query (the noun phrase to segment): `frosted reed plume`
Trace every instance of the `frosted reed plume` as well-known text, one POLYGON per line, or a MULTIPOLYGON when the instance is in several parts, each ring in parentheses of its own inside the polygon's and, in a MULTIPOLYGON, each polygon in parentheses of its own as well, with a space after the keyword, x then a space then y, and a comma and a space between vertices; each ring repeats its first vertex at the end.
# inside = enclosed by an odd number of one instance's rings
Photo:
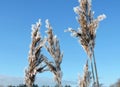
POLYGON ((80 29, 79 27, 77 31, 72 29, 73 28, 68 28, 68 30, 65 30, 71 32, 72 36, 73 36, 77 37, 79 41, 81 44, 81 45, 87 54, 90 59, 92 71, 93 79, 93 84, 95 84, 96 83, 98 87, 99 87, 99 83, 98 79, 97 70, 95 58, 94 53, 95 41, 96 35, 96 31, 100 21, 101 21, 105 18, 107 17, 103 14, 97 17, 97 19, 94 19, 94 13, 91 8, 92 7, 91 4, 91 0, 79 0, 80 5, 76 7, 74 7, 74 12, 78 15, 77 19, 80 25, 80 29), (95 83, 94 68, 95 70, 96 77, 96 81, 95 83), (94 62, 94 66, 93 68, 92 58, 94 62))
POLYGON ((91 74, 89 70, 88 69, 88 59, 84 67, 84 72, 83 77, 79 77, 78 84, 79 82, 78 86, 79 84, 79 87, 89 87, 90 85, 91 78, 91 74))
POLYGON ((91 4, 90 2, 92 1, 88 0, 79 0, 80 4, 80 6, 74 7, 74 11, 77 15, 78 13, 78 17, 77 19, 80 25, 80 28, 78 28, 78 31, 74 30, 71 28, 70 28, 67 30, 65 31, 68 31, 72 33, 72 36, 74 36, 78 38, 82 46, 90 58, 92 57, 95 44, 96 32, 98 26, 100 21, 101 21, 105 18, 107 17, 104 15, 104 14, 97 17, 97 19, 93 19, 94 13, 91 9, 91 4))
MULTIPOLYGON (((45 46, 47 50, 54 60, 53 62, 48 62, 50 61, 46 60, 45 61, 51 72, 53 72, 55 81, 58 83, 59 87, 62 87, 61 82, 62 78, 62 74, 61 67, 60 66, 62 61, 63 55, 63 53, 61 53, 59 42, 60 41, 56 38, 58 37, 54 35, 53 32, 52 28, 48 20, 46 20, 46 27, 48 30, 46 32, 48 36, 47 39, 47 44, 45 46)), ((46 57, 45 59, 47 59, 46 57)))
POLYGON ((36 24, 32 25, 32 29, 31 36, 32 40, 30 46, 29 54, 28 59, 29 65, 27 69, 25 71, 25 82, 28 87, 32 87, 34 83, 36 74, 38 73, 36 72, 43 73, 41 72, 46 71, 46 65, 44 64, 43 63, 44 58, 42 58, 41 49, 44 45, 46 41, 44 38, 42 41, 41 36, 39 30, 41 25, 41 21, 39 20, 36 24))

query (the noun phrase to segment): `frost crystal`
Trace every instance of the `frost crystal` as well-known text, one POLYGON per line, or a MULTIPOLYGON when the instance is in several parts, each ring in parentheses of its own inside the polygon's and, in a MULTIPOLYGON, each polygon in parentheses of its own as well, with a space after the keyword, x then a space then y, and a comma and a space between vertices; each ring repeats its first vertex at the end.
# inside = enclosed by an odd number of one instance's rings
POLYGON ((97 17, 99 18, 97 18, 99 22, 100 21, 101 21, 106 18, 106 15, 104 14, 101 15, 97 17))
POLYGON ((49 20, 47 18, 45 22, 46 24, 46 26, 44 27, 49 28, 50 24, 49 25, 49 20))
POLYGON ((78 6, 73 8, 74 12, 78 14, 79 12, 79 7, 78 6))

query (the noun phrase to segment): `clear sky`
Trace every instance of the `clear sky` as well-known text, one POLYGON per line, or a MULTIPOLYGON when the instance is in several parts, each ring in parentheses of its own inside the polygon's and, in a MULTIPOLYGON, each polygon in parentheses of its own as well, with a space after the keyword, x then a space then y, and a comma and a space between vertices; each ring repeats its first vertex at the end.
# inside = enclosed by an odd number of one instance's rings
MULTIPOLYGON (((84 51, 78 42, 77 39, 71 37, 69 33, 63 33, 65 32, 63 31, 69 27, 76 29, 80 26, 79 25, 75 17, 78 16, 74 13, 73 8, 79 4, 77 0, 1 0, 0 3, 0 75, 4 75, 15 76, 23 77, 24 75, 24 69, 27 65, 28 63, 27 58, 28 60, 28 55, 29 47, 31 40, 31 24, 34 24, 40 17, 42 20, 41 34, 44 36, 45 35, 44 31, 46 31, 45 24, 45 19, 49 19, 54 31, 54 32, 58 37, 60 41, 61 49, 63 52, 64 50, 64 55, 62 64, 63 78, 64 80, 68 80, 77 81, 78 77, 78 73, 82 74, 83 70, 83 66, 87 57, 84 51)), ((97 33, 95 51, 96 60, 100 82, 106 85, 108 85, 115 82, 119 77, 120 79, 120 33, 120 21, 120 13, 119 8, 120 2, 119 0, 115 1, 111 0, 93 0, 92 3, 93 11, 95 11, 95 18, 99 15, 104 13, 105 15, 106 13, 107 18, 101 22, 100 23, 97 33)), ((39 76, 44 76, 52 78, 52 75, 48 73, 44 73, 39 76)))

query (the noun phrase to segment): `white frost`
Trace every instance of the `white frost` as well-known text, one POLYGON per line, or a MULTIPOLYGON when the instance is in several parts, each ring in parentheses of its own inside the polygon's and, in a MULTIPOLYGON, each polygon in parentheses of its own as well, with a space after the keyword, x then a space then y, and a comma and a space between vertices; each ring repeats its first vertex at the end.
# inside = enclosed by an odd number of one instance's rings
POLYGON ((80 9, 78 6, 73 8, 74 12, 78 14, 79 13, 79 9, 80 9))
POLYGON ((49 28, 50 24, 48 19, 46 19, 45 24, 46 22, 46 26, 44 27, 49 28))
POLYGON ((106 15, 104 14, 101 15, 97 17, 99 18, 97 18, 99 22, 100 21, 101 21, 106 18, 106 15))

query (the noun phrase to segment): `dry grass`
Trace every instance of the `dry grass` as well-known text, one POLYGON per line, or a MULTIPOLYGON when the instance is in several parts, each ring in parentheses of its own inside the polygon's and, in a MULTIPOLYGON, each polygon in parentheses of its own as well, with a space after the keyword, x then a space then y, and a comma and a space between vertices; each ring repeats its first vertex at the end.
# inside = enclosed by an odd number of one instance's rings
POLYGON ((63 53, 61 53, 59 42, 60 41, 56 38, 58 37, 54 35, 53 32, 52 28, 48 20, 46 20, 46 27, 48 30, 46 32, 48 36, 47 39, 47 45, 46 43, 45 47, 51 56, 54 60, 52 63, 50 63, 47 61, 45 61, 48 66, 50 70, 54 75, 54 78, 57 83, 58 83, 59 87, 62 87, 62 82, 61 84, 62 76, 61 66, 60 66, 62 61, 63 55, 63 53))
POLYGON ((45 71, 49 71, 53 73, 54 74, 54 78, 57 83, 60 86, 58 87, 62 87, 62 82, 61 84, 62 77, 61 64, 63 56, 63 52, 62 54, 60 49, 59 42, 59 41, 55 35, 53 34, 52 27, 51 28, 50 24, 48 20, 46 20, 46 27, 48 30, 46 32, 48 36, 47 38, 42 39, 39 31, 41 24, 41 22, 40 21, 33 25, 32 27, 32 31, 31 35, 32 41, 30 46, 29 57, 28 56, 29 61, 29 65, 27 69, 25 71, 25 82, 28 87, 32 87, 34 83, 36 74, 39 73, 41 73, 45 71), (45 55, 41 54, 41 50, 42 48, 46 48, 49 53, 53 59, 52 63, 50 60, 49 62, 49 60, 45 55))
POLYGON ((74 7, 74 12, 78 15, 77 19, 80 25, 80 28, 78 28, 78 31, 71 29, 73 28, 68 28, 68 30, 65 30, 70 32, 73 34, 71 35, 77 37, 79 41, 81 44, 81 45, 87 54, 90 59, 91 66, 93 78, 93 84, 97 83, 95 84, 97 84, 97 87, 99 87, 99 83, 98 79, 97 70, 95 58, 94 53, 95 41, 96 35, 96 31, 100 21, 101 21, 105 18, 107 17, 104 14, 97 17, 97 19, 94 19, 94 13, 91 8, 92 7, 91 4, 91 0, 79 0, 80 5, 76 7, 74 7), (94 71, 96 76, 96 81, 95 80, 94 71))
MULTIPOLYGON (((51 71, 54 75, 55 81, 58 83, 59 87, 62 87, 62 82, 61 84, 62 78, 61 63, 62 62, 63 54, 60 49, 59 41, 55 35, 54 36, 52 28, 48 20, 46 20, 46 28, 48 29, 46 32, 48 36, 47 37, 47 38, 42 39, 39 31, 41 24, 41 22, 40 21, 33 25, 32 28, 32 41, 30 46, 29 57, 28 56, 29 61, 29 65, 27 69, 25 71, 25 78, 26 84, 28 87, 32 87, 33 83, 34 85, 35 77, 38 72, 41 73, 45 71, 51 71), (41 54, 41 50, 44 46, 45 47, 53 59, 52 63, 45 55, 41 54)), ((83 48, 87 54, 90 60, 92 72, 93 82, 94 85, 92 86, 96 86, 99 87, 99 83, 98 79, 96 63, 94 53, 95 41, 96 35, 96 31, 100 21, 107 17, 104 14, 99 16, 95 19, 94 18, 94 13, 91 8, 91 0, 79 0, 80 5, 74 8, 75 13, 79 16, 78 17, 77 19, 80 25, 80 27, 77 31, 70 28, 67 30, 65 30, 71 32, 73 36, 77 37, 83 48), (95 71, 95 76, 94 74, 95 71)), ((84 74, 80 82, 79 86, 82 87, 89 87, 90 83, 90 75, 88 69, 88 60, 87 62, 84 69, 84 74)))
POLYGON ((70 28, 67 30, 65 31, 68 31, 72 33, 72 35, 78 38, 82 46, 87 54, 90 58, 92 57, 95 44, 96 32, 97 26, 98 28, 99 21, 103 20, 103 19, 107 17, 104 15, 105 14, 98 16, 98 17, 97 19, 93 19, 94 12, 92 12, 91 7, 91 5, 90 0, 80 0, 80 5, 76 7, 74 7, 74 10, 77 15, 78 13, 78 17, 77 19, 80 25, 80 28, 78 28, 78 31, 74 30, 71 28, 70 28))
POLYGON ((79 87, 89 87, 90 85, 91 78, 91 74, 89 70, 87 69, 89 68, 88 65, 88 59, 84 67, 84 72, 83 77, 79 77, 79 82, 78 80, 79 87))
POLYGON ((34 83, 36 74, 38 73, 36 72, 42 73, 40 72, 46 71, 46 66, 47 65, 43 64, 43 60, 45 59, 42 58, 41 49, 44 45, 46 41, 45 38, 43 41, 41 38, 39 30, 41 25, 40 19, 39 22, 38 22, 34 25, 32 25, 32 31, 31 35, 32 41, 30 45, 30 49, 28 58, 29 62, 28 60, 29 64, 28 68, 25 70, 25 80, 26 84, 28 87, 32 87, 34 83))

